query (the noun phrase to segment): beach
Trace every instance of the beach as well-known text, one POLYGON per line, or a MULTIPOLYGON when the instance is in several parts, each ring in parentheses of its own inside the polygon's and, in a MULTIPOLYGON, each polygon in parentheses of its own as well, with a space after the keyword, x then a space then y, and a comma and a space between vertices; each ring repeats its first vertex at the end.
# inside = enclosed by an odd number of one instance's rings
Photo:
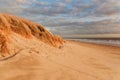
POLYGON ((40 42, 30 46, 22 50, 16 55, 13 57, 6 60, 0 61, 0 79, 3 80, 120 80, 120 47, 101 45, 89 43, 84 43, 76 41, 66 41, 66 42, 62 47, 58 48, 50 47, 50 46, 40 42))

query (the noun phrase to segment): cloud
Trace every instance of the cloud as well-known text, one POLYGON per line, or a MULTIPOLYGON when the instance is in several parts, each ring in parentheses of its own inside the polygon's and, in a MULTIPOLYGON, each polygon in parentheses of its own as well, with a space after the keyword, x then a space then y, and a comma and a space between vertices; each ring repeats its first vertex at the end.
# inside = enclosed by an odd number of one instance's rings
POLYGON ((73 17, 69 18, 68 17, 64 18, 66 17, 60 18, 51 18, 47 17, 47 19, 42 22, 41 23, 45 25, 49 30, 56 34, 59 34, 63 36, 75 35, 79 35, 92 34, 120 34, 120 28, 119 24, 120 25, 119 21, 120 21, 119 15, 117 16, 115 18, 115 15, 113 19, 113 17, 108 18, 106 17, 107 18, 101 17, 86 17, 86 18, 85 20, 77 18, 71 18, 73 17), (86 21, 86 19, 92 19, 91 18, 93 19, 92 22, 88 20, 86 21), (98 18, 99 18, 99 20, 94 20, 98 18))
MULTIPOLYGON (((62 15, 63 16, 67 16, 80 17, 80 18, 88 16, 110 16, 118 14, 120 14, 120 1, 110 0, 61 0, 48 2, 47 0, 42 1, 44 0, 38 1, 40 0, 10 0, 12 1, 8 0, 1 0, 0 3, 1 6, 7 10, 4 10, 4 12, 10 12, 10 13, 12 12, 8 9, 12 9, 17 7, 18 11, 18 14, 20 10, 21 15, 23 13, 34 15, 39 14, 37 15, 53 16, 58 16, 62 15)), ((17 11, 15 12, 16 14, 17 12, 17 11)), ((1 9, 3 12, 2 8, 1 9)))
POLYGON ((115 33, 120 33, 120 29, 119 25, 120 25, 118 22, 120 21, 120 1, 118 0, 53 0, 30 0, 0 0, 0 12, 3 13, 8 13, 12 14, 29 19, 38 23, 42 23, 44 25, 48 27, 48 29, 55 33, 63 35, 72 34, 78 35, 79 34, 92 34, 115 33))
POLYGON ((66 7, 66 3, 60 2, 54 2, 54 5, 53 3, 49 3, 44 1, 39 2, 38 0, 35 4, 34 2, 34 5, 31 6, 30 4, 31 7, 29 9, 29 7, 24 9, 24 12, 27 12, 28 14, 35 15, 41 15, 50 16, 61 15, 65 15, 69 13, 70 11, 71 10, 66 7), (31 10, 31 8, 32 8, 32 9, 31 10))
POLYGON ((101 1, 98 2, 97 0, 98 5, 99 5, 94 14, 98 16, 110 16, 118 14, 120 14, 120 1, 119 0, 115 1, 117 0, 107 0, 103 1, 99 2, 101 1))
POLYGON ((0 12, 3 13, 8 13, 21 16, 25 16, 22 14, 26 13, 24 11, 24 9, 30 6, 31 5, 33 5, 31 4, 36 2, 36 0, 0 0, 0 12))
POLYGON ((51 31, 52 31, 57 34, 60 34, 64 36, 69 35, 78 35, 82 34, 80 35, 91 34, 120 34, 120 25, 119 27, 120 23, 118 22, 114 22, 114 20, 110 21, 111 20, 105 20, 96 22, 80 23, 78 22, 70 23, 62 24, 63 26, 53 27, 55 28, 51 27, 51 31), (65 25, 67 24, 67 26, 64 26, 65 25), (70 25, 73 24, 75 25, 70 25))
POLYGON ((25 13, 33 15, 40 14, 40 15, 53 16, 60 16, 58 15, 67 16, 80 17, 80 18, 82 17, 89 16, 93 15, 91 16, 111 16, 116 14, 120 14, 120 1, 110 0, 61 0, 48 2, 47 0, 40 0, 42 1, 36 0, 1 0, 0 3, 1 6, 0 11, 1 9, 3 13, 3 9, 2 8, 5 8, 4 12, 12 13, 11 12, 9 9, 13 10, 11 9, 15 8, 19 9, 14 12, 16 13, 20 11, 21 13, 25 13))
POLYGON ((73 2, 72 1, 72 0, 63 0, 67 3, 73 2))
POLYGON ((15 2, 23 4, 31 4, 36 2, 38 0, 16 0, 15 2))

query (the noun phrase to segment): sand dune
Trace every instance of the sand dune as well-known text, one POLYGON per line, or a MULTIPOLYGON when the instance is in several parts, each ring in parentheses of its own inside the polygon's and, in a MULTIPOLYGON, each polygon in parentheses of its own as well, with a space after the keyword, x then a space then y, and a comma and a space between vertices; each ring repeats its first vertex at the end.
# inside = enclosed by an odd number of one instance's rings
MULTIPOLYGON (((32 22, 28 20, 24 19, 14 16, 6 14, 0 14, 0 52, 1 52, 0 56, 3 56, 4 57, 8 55, 13 54, 14 56, 15 52, 16 54, 15 49, 19 49, 15 47, 20 47, 20 45, 21 42, 25 42, 23 43, 27 42, 24 40, 29 39, 31 42, 32 44, 32 40, 36 40, 37 42, 37 40, 41 41, 45 43, 53 46, 56 47, 63 46, 61 45, 65 42, 60 36, 54 35, 46 29, 43 25, 32 22), (15 42, 18 40, 20 42, 15 42), (13 50, 14 48, 14 52, 13 50)), ((24 47, 22 46, 21 46, 22 49, 24 47)))
POLYGON ((64 40, 62 38, 54 36, 53 34, 48 31, 42 26, 39 25, 43 32, 41 32, 38 28, 37 24, 31 22, 26 20, 25 21, 22 19, 8 15, 7 16, 2 14, 0 16, 0 45, 1 43, 0 50, 0 56, 1 54, 0 61, 0 80, 120 80, 120 47, 107 46, 87 43, 83 43, 75 41, 67 41, 64 44, 64 40), (14 19, 13 21, 16 25, 13 27, 11 27, 14 23, 10 23, 8 19, 14 19), (21 26, 17 24, 19 24, 24 24, 21 26), (42 33, 42 36, 37 34, 39 34, 42 33), (27 27, 30 26, 32 27, 27 27))

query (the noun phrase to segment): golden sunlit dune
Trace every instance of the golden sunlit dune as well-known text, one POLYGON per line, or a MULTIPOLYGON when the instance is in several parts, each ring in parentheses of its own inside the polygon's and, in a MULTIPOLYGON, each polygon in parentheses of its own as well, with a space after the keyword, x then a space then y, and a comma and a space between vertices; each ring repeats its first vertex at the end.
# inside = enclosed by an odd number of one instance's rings
POLYGON ((61 46, 64 42, 64 40, 62 40, 62 38, 56 35, 54 35, 45 29, 44 26, 43 26, 39 24, 37 24, 27 20, 19 18, 15 16, 4 14, 0 14, 0 42, 1 48, 0 50, 1 54, 0 54, 1 56, 5 56, 5 53, 9 54, 13 54, 14 52, 11 53, 9 47, 11 48, 15 46, 15 44, 14 46, 15 40, 13 40, 12 36, 13 36, 19 39, 20 40, 18 36, 21 35, 21 37, 26 38, 30 40, 31 39, 37 38, 37 39, 55 47, 57 47, 61 46), (10 46, 11 45, 13 46, 10 46))
POLYGON ((30 21, 23 19, 10 15, 4 14, 0 14, 0 80, 120 80, 120 47, 101 45, 89 43, 85 43, 74 41, 70 41, 64 40, 60 37, 54 35, 47 30, 46 31, 45 27, 39 24, 34 23, 30 21))

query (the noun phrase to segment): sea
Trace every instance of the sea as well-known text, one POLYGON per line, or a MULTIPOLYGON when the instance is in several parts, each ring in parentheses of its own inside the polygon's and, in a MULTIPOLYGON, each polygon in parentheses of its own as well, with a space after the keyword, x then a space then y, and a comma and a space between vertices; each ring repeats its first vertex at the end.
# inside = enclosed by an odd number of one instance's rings
POLYGON ((109 45, 114 46, 120 46, 120 38, 112 38, 106 39, 108 38, 101 38, 103 39, 99 38, 91 38, 89 39, 71 39, 69 40, 74 40, 82 42, 94 43, 99 44, 109 45))

